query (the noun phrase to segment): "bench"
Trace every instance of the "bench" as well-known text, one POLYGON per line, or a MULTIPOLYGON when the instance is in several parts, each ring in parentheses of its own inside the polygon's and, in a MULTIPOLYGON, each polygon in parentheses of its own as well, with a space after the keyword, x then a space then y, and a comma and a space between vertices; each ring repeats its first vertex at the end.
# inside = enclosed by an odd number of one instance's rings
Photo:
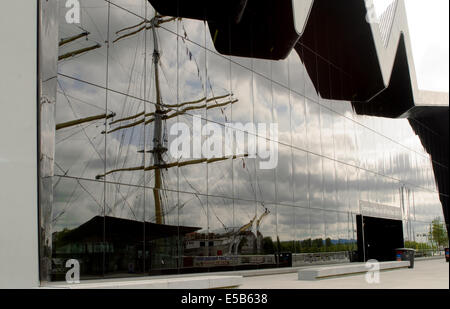
MULTIPOLYGON (((365 263, 354 263, 356 264, 351 264, 340 266, 324 267, 303 269, 298 271, 298 280, 305 281, 312 281, 332 277, 358 274, 367 273, 369 270, 365 263)), ((384 270, 388 270, 406 268, 410 266, 410 261, 405 261, 399 262, 395 261, 393 262, 380 262, 380 271, 384 270)))

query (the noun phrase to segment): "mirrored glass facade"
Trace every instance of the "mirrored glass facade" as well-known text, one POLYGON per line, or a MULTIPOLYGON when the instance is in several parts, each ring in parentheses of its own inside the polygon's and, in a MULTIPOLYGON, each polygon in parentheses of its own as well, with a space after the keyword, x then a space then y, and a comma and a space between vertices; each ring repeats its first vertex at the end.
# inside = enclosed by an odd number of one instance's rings
MULTIPOLYGON (((60 39, 55 120, 56 125, 52 220, 48 223, 52 231, 52 280, 64 280, 67 259, 76 259, 80 262, 82 279, 270 268, 286 266, 277 253, 292 253, 292 266, 350 261, 358 250, 357 221, 359 215, 370 215, 367 208, 392 210, 403 223, 405 245, 431 250, 428 234, 431 222, 443 217, 431 159, 407 119, 388 119, 356 115, 350 102, 321 99, 316 90, 296 49, 284 60, 274 61, 221 55, 216 48, 207 22, 182 18, 155 17, 155 11, 147 0, 82 1, 82 24, 66 24, 64 10, 60 9, 59 24, 60 39), (163 150, 155 151, 157 124, 161 123, 161 147, 169 147, 176 137, 169 131, 187 128, 195 134, 192 118, 199 115, 202 125, 219 124, 225 132, 225 123, 278 123, 278 166, 269 170, 260 169, 259 159, 231 156, 222 160, 179 160, 163 150), (75 37, 85 32, 89 34, 62 44, 64 39, 75 37)), ((342 88, 351 88, 351 79, 333 63, 304 46, 302 56, 313 59, 334 78, 342 78, 342 88)), ((382 210, 372 210, 375 215, 382 216, 382 210)))

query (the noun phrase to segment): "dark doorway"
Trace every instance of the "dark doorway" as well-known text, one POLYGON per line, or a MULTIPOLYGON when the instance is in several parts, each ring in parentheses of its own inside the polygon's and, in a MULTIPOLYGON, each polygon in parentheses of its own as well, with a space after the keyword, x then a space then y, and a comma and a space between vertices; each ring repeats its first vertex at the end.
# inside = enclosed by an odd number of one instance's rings
POLYGON ((402 221, 398 220, 391 220, 358 215, 357 218, 357 228, 358 254, 360 261, 366 261, 373 259, 380 261, 390 261, 395 260, 395 249, 404 247, 404 243, 402 221))

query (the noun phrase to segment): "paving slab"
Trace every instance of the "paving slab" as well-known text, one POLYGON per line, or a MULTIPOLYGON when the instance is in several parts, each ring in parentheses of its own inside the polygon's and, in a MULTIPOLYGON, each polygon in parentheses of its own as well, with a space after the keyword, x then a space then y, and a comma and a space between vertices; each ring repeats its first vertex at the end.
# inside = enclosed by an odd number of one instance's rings
POLYGON ((259 277, 247 277, 243 279, 243 284, 238 288, 243 289, 449 289, 449 263, 446 263, 445 258, 437 260, 416 261, 414 269, 403 269, 388 271, 384 271, 380 273, 380 282, 371 284, 366 281, 366 274, 362 274, 350 276, 333 278, 324 280, 312 281, 298 281, 298 273, 274 275, 259 277))
POLYGON ((197 277, 188 277, 180 278, 160 279, 138 280, 107 280, 87 282, 83 282, 79 284, 50 284, 44 287, 50 289, 189 289, 216 289, 236 287, 242 284, 243 276, 199 276, 197 277))
MULTIPOLYGON (((348 264, 341 266, 335 266, 321 267, 299 270, 298 273, 298 280, 311 281, 322 279, 325 279, 333 277, 348 275, 362 274, 362 273, 366 274, 369 270, 365 263, 356 263, 354 264, 348 264)), ((391 262, 382 262, 378 264, 378 270, 381 271, 392 270, 396 269, 407 268, 410 266, 410 262, 401 262, 393 261, 391 262)))

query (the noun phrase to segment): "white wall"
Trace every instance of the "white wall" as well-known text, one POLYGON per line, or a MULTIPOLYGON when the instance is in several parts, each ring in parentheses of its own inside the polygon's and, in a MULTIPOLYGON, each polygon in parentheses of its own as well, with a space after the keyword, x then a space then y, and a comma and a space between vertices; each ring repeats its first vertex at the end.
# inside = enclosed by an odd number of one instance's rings
POLYGON ((0 7, 0 166, 0 288, 29 288, 38 286, 39 282, 38 271, 38 221, 37 174, 37 1, 26 0, 2 0, 0 7))

